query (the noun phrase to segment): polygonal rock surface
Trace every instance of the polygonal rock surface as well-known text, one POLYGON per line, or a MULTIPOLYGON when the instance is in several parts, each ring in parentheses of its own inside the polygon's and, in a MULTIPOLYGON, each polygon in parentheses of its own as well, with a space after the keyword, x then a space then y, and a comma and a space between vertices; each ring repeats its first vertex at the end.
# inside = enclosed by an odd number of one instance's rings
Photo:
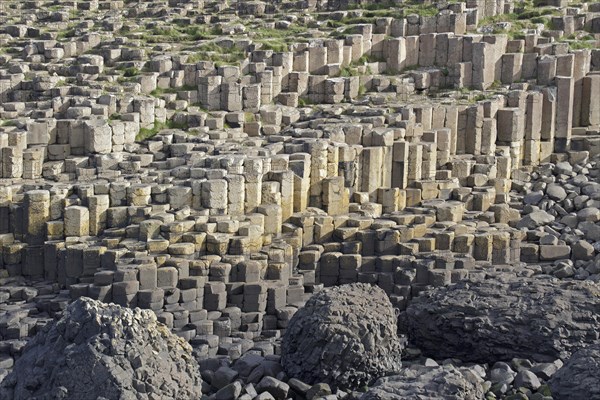
POLYGON ((282 364, 288 375, 309 383, 324 382, 334 386, 345 388, 357 388, 373 381, 384 374, 393 373, 399 370, 401 345, 397 336, 396 317, 394 310, 384 291, 377 287, 366 284, 352 284, 326 289, 312 296, 303 308, 298 311, 291 320, 282 342, 282 364))
POLYGON ((383 400, 424 398, 434 400, 474 400, 483 398, 483 390, 479 381, 472 379, 468 380, 460 370, 451 365, 435 367, 413 366, 402 370, 399 374, 379 379, 371 389, 361 397, 361 400, 383 400))
POLYGON ((593 399, 600 398, 600 382, 597 380, 600 373, 600 345, 595 345, 590 347, 576 352, 572 356, 565 364, 565 365, 554 374, 549 382, 553 398, 558 400, 569 399, 593 399))
POLYGON ((525 278, 506 275, 479 282, 462 282, 450 287, 436 289, 416 297, 406 310, 406 321, 409 338, 425 353, 440 358, 458 358, 464 361, 477 361, 490 362, 518 357, 531 358, 540 361, 551 361, 569 356, 573 351, 598 341, 597 325, 600 320, 598 313, 600 289, 594 283, 575 281, 560 281, 546 277, 525 278))
POLYGON ((157 398, 198 398, 201 394, 201 380, 197 363, 191 355, 191 346, 173 334, 163 324, 158 324, 154 312, 147 310, 125 308, 112 304, 108 304, 82 297, 69 305, 61 319, 50 324, 30 341, 16 364, 12 373, 5 378, 0 388, 0 398, 7 399, 57 398, 79 400, 95 400, 100 397, 107 399, 138 399, 140 394, 153 395, 157 398))

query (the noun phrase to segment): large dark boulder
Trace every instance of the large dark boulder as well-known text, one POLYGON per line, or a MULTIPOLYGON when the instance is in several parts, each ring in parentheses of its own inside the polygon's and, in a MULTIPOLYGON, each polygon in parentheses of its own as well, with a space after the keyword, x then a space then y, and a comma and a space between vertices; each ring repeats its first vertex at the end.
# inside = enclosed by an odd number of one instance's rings
POLYGON ((528 358, 543 362, 567 358, 574 351, 599 341, 600 333, 597 328, 600 321, 600 287, 595 283, 583 281, 561 281, 545 275, 530 277, 519 277, 509 274, 498 274, 480 282, 465 281, 449 287, 439 288, 422 294, 411 302, 402 318, 410 340, 429 356, 437 358, 457 358, 464 361, 481 362, 492 362, 517 358, 528 358))
POLYGON ((400 358, 402 347, 397 334, 397 320, 395 311, 384 291, 378 287, 367 284, 353 284, 325 289, 312 296, 303 308, 296 312, 289 324, 282 342, 282 366, 288 375, 311 384, 322 382, 345 389, 356 389, 372 382, 381 376, 399 371, 401 365, 400 358))
POLYGON ((377 381, 374 386, 370 388, 368 392, 361 396, 360 400, 384 400, 407 399, 454 400, 474 400, 483 399, 484 393, 481 385, 483 379, 465 368, 459 369, 451 365, 432 367, 414 365, 410 368, 406 368, 396 375, 382 378, 377 381))
POLYGON ((80 298, 68 306, 61 319, 48 325, 27 344, 22 355, 17 361, 14 369, 0 384, 0 399, 50 399, 95 400, 99 398, 110 399, 167 398, 200 398, 202 383, 197 362, 192 356, 191 346, 182 339, 172 334, 167 327, 157 322, 155 314, 151 310, 130 309, 85 298, 80 298))
POLYGON ((600 345, 594 345, 576 352, 572 356, 552 377, 549 382, 553 398, 558 400, 579 399, 600 399, 600 381, 598 378, 600 375, 600 345))

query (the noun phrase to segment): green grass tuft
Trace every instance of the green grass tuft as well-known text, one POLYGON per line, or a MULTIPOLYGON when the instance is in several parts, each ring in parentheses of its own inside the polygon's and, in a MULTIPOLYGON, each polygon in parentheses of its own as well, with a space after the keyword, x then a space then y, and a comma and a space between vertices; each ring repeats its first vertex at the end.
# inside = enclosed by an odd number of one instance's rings
POLYGON ((155 122, 152 128, 141 128, 139 132, 136 136, 136 141, 140 142, 151 138, 157 135, 161 131, 167 129, 177 129, 186 130, 190 127, 185 123, 179 123, 169 120, 165 123, 159 122, 155 122))

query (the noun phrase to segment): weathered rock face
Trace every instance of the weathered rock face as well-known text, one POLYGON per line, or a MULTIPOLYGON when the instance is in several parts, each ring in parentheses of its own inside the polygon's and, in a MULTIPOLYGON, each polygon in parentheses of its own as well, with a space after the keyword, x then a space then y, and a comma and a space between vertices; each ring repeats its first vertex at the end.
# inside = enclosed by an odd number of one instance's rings
POLYGON ((577 351, 565 364, 565 365, 554 374, 549 382, 553 398, 558 400, 577 399, 595 399, 600 398, 600 382, 597 380, 600 373, 600 345, 596 345, 577 351))
POLYGON ((531 213, 521 219, 516 225, 517 228, 523 228, 534 229, 540 226, 546 225, 554 221, 555 218, 553 216, 542 210, 540 210, 531 213))
POLYGON ((466 370, 464 372, 450 365, 436 367, 414 366, 404 369, 396 375, 379 379, 373 387, 361 397, 361 400, 378 400, 411 399, 421 398, 445 400, 474 400, 483 398, 484 394, 481 384, 482 379, 466 370))
POLYGON ((564 358, 580 348, 598 341, 600 336, 597 329, 600 318, 600 288, 595 283, 576 281, 561 281, 544 276, 528 278, 505 275, 500 275, 493 279, 476 282, 462 282, 451 287, 437 289, 423 294, 411 302, 404 317, 409 338, 427 354, 440 358, 458 358, 464 361, 491 362, 519 357, 524 357, 542 361, 552 361, 558 358, 564 358))
POLYGON ((192 349, 186 342, 171 333, 164 325, 158 324, 154 313, 148 310, 128 309, 113 304, 109 305, 86 298, 80 298, 69 306, 60 320, 50 324, 30 341, 24 351, 23 357, 19 358, 12 373, 5 378, 0 387, 0 399, 60 399, 95 400, 100 397, 107 399, 172 398, 195 398, 200 396, 202 383, 196 361, 191 355, 192 349))
POLYGON ((401 344, 397 336, 396 316, 393 308, 383 289, 366 284, 350 284, 323 290, 310 298, 305 307, 299 310, 291 320, 282 342, 282 365, 289 376, 297 378, 309 383, 324 382, 336 387, 347 388, 357 388, 373 381, 382 375, 397 372, 400 367, 401 344))

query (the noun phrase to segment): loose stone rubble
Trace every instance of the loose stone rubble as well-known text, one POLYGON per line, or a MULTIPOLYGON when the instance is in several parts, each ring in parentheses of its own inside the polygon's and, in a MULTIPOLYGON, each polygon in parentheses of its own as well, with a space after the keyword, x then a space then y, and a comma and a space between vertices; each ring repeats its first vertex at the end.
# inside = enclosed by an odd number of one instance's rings
MULTIPOLYGON (((381 288, 398 314, 407 311, 420 294, 468 280, 475 285, 500 286, 496 272, 517 277, 552 276, 557 281, 546 281, 548 297, 579 299, 575 286, 596 287, 600 275, 600 3, 551 0, 380 1, 352 0, 263 1, 161 0, 26 0, 0 2, 0 380, 13 370, 27 342, 52 321, 59 320, 71 302, 82 297, 155 312, 157 320, 191 345, 204 379, 203 394, 221 399, 360 397, 360 393, 318 382, 305 383, 281 369, 282 339, 293 317, 313 294, 334 286, 364 282, 381 288)), ((565 342, 522 354, 507 348, 502 357, 478 358, 486 398, 548 398, 547 381, 568 355, 595 340, 558 333, 565 342), (536 372, 537 361, 518 359, 544 355, 544 372, 536 372)), ((402 352, 417 365, 444 363, 442 350, 418 352, 415 337, 402 352)), ((519 314, 501 301, 489 300, 490 316, 506 310, 519 314)))
POLYGON ((202 383, 199 370, 190 345, 170 332, 164 325, 157 323, 155 315, 151 311, 138 309, 132 310, 115 305, 108 305, 83 297, 69 305, 61 319, 48 325, 27 344, 13 371, 3 380, 0 389, 0 397, 4 399, 76 399, 81 400, 103 398, 107 399, 196 398, 201 395, 202 383))
POLYGON ((382 289, 368 284, 351 284, 323 290, 316 294, 292 317, 282 341, 282 365, 287 374, 300 379, 309 384, 324 382, 334 387, 356 389, 371 383, 380 376, 389 375, 399 371, 401 366, 400 358, 402 347, 397 334, 396 317, 393 307, 382 289))

